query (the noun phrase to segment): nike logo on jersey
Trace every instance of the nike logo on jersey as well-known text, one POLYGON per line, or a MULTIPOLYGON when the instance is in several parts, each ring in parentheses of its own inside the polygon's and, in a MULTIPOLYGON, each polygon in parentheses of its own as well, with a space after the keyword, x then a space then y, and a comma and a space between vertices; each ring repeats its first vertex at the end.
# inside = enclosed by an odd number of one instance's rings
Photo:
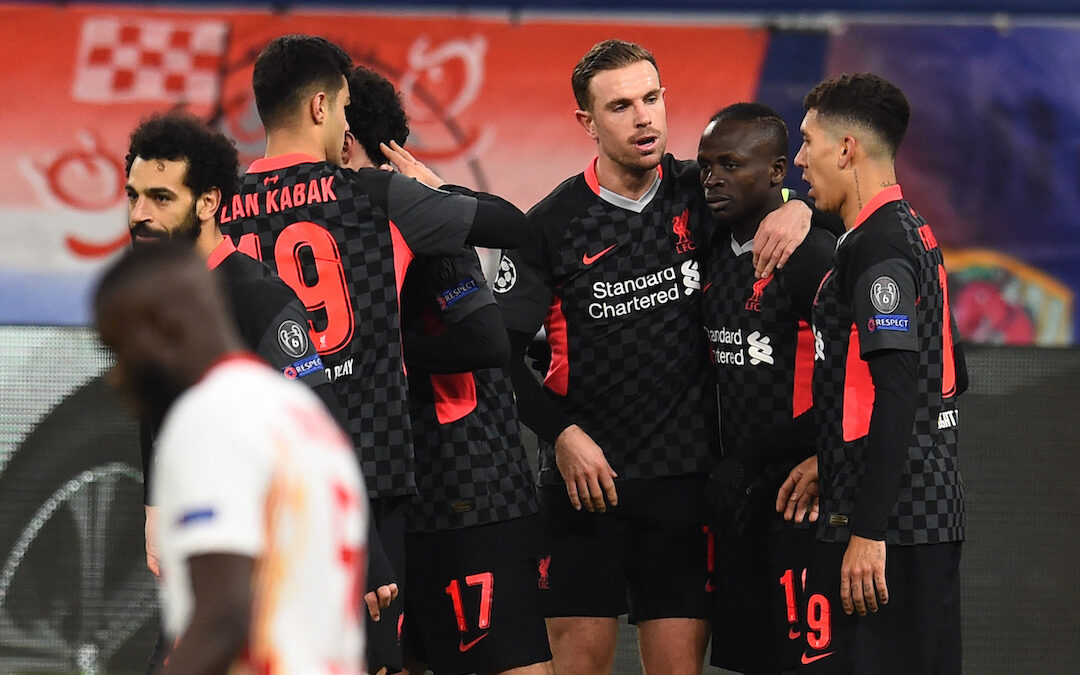
POLYGON ((798 629, 797 631, 794 626, 789 627, 788 638, 792 640, 798 639, 803 634, 798 629))
POLYGON ((801 657, 801 664, 807 665, 815 662, 825 658, 834 654, 836 652, 830 652, 813 656, 810 656, 804 652, 801 657))
POLYGON ((486 632, 481 635, 475 639, 467 643, 462 640, 459 644, 459 651, 462 653, 469 651, 473 647, 479 642, 490 634, 486 632))
POLYGON ((618 245, 614 244, 594 255, 584 254, 582 260, 583 264, 587 266, 592 264, 612 250, 618 245))

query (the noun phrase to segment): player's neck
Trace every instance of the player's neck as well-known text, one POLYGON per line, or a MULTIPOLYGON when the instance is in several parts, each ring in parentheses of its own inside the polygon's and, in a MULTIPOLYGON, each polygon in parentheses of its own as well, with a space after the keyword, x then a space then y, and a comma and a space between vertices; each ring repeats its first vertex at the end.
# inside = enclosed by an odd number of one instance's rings
POLYGON ((754 238, 762 220, 770 213, 781 207, 785 202, 780 185, 771 193, 761 210, 738 223, 732 224, 731 229, 733 239, 741 245, 754 238))
POLYGON ((290 128, 281 128, 267 133, 267 138, 265 154, 266 158, 299 153, 309 155, 318 160, 326 161, 326 151, 319 135, 302 129, 298 130, 290 128))
POLYGON ((851 229, 857 224, 859 215, 865 206, 870 203, 877 194, 884 190, 897 184, 895 168, 892 162, 867 162, 852 167, 850 180, 847 187, 846 196, 840 210, 840 214, 847 230, 851 229))
POLYGON ((223 235, 215 221, 205 221, 202 225, 199 235, 195 241, 195 250, 203 259, 207 259, 220 244, 224 239, 223 235))
POLYGON ((596 166, 597 180, 602 187, 623 197, 633 200, 640 199, 652 186, 657 176, 657 168, 635 170, 619 164, 600 153, 596 166))

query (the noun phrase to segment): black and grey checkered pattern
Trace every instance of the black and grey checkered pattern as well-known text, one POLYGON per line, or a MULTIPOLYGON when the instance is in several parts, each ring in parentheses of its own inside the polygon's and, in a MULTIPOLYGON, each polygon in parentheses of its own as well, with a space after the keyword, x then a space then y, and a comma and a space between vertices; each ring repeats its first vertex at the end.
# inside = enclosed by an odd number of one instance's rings
POLYGON ((752 253, 737 255, 732 249, 730 235, 724 229, 715 236, 704 262, 703 318, 710 358, 716 370, 720 399, 721 435, 725 454, 764 435, 807 410, 793 410, 795 400, 808 403, 811 395, 809 378, 801 382, 801 390, 796 392, 796 361, 809 374, 813 368, 813 342, 809 324, 803 317, 809 313, 809 307, 797 308, 789 289, 814 285, 821 281, 806 273, 827 267, 828 253, 813 252, 823 259, 818 264, 786 267, 764 280, 755 280, 752 253))
POLYGON ((964 532, 963 488, 959 471, 955 397, 942 395, 945 354, 943 339, 945 292, 941 254, 935 243, 927 248, 918 230, 926 225, 905 200, 888 202, 847 235, 838 248, 833 269, 820 288, 813 315, 815 333, 820 335, 825 362, 818 362, 814 378, 815 409, 820 413, 819 464, 822 491, 821 536, 825 541, 845 541, 850 533, 839 517, 851 515, 863 467, 862 456, 869 451, 866 436, 844 443, 845 394, 873 398, 872 386, 859 392, 846 388, 853 385, 847 360, 860 358, 848 350, 857 349, 851 335, 857 321, 865 323, 870 317, 856 315, 851 289, 854 281, 844 277, 849 270, 865 270, 885 259, 859 259, 868 249, 879 253, 889 247, 916 271, 919 299, 910 329, 918 331, 920 396, 911 441, 896 504, 887 524, 886 541, 891 544, 923 544, 963 540, 964 532), (864 238, 891 238, 893 247, 865 246, 864 238))
POLYGON ((418 495, 411 504, 408 525, 410 531, 441 531, 509 520, 538 512, 539 505, 531 469, 522 443, 513 392, 508 373, 504 368, 490 368, 453 376, 473 378, 476 389, 476 408, 469 414, 453 422, 440 425, 435 412, 435 389, 429 376, 414 374, 410 376, 410 397, 415 441, 418 495))
MULTIPOLYGON (((363 180, 361 174, 320 162, 300 160, 288 166, 246 174, 238 198, 243 205, 251 194, 260 208, 258 214, 234 212, 221 228, 236 241, 250 232, 258 235, 261 258, 289 283, 290 275, 282 273, 284 265, 299 266, 301 281, 293 286, 308 308, 315 341, 347 417, 347 426, 359 453, 370 498, 378 498, 414 494, 415 488, 411 427, 407 409, 407 386, 403 370, 394 246, 387 214, 386 189, 379 190, 380 181, 374 170, 363 180), (321 280, 326 281, 338 274, 345 282, 354 319, 351 339, 339 349, 316 340, 317 332, 326 328, 327 315, 309 289, 321 280), (340 261, 316 260, 306 242, 275 248, 276 241, 298 223, 314 224, 331 235, 340 261), (281 208, 282 194, 297 195, 299 186, 320 186, 320 200, 281 208), (323 199, 322 185, 329 185, 334 198, 323 199), (278 209, 268 214, 267 199, 278 209)), ((410 222, 394 223, 407 237, 410 222)))
MULTIPOLYGON (((556 294, 545 324, 554 355, 566 354, 569 370, 565 395, 556 396, 559 404, 603 449, 608 460, 621 479, 708 472, 719 453, 712 374, 703 357, 706 347, 700 319, 700 275, 694 242, 703 242, 701 230, 707 215, 694 163, 676 161, 668 154, 661 163, 663 179, 656 195, 641 214, 610 205, 591 190, 583 174, 562 184, 529 213, 534 226, 549 242, 545 264, 556 294)), ((541 442, 541 485, 561 482, 552 445, 541 442)), ((506 311, 512 313, 514 297, 508 293, 506 311)))

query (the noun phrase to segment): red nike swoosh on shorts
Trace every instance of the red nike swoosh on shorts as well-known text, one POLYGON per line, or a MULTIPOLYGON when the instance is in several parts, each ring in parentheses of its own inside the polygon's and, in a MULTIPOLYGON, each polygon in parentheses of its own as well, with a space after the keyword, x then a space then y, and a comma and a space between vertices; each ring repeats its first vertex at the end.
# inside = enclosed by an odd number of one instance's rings
POLYGON ((804 652, 801 657, 801 664, 807 665, 817 661, 825 658, 834 654, 836 652, 830 652, 813 656, 809 656, 804 652))
POLYGON ((614 244, 594 255, 584 254, 582 260, 583 264, 588 265, 592 264, 605 255, 618 245, 614 244))
POLYGON ((484 633, 475 639, 467 643, 463 641, 459 643, 459 651, 463 653, 466 652, 476 645, 477 643, 489 635, 491 633, 484 633))

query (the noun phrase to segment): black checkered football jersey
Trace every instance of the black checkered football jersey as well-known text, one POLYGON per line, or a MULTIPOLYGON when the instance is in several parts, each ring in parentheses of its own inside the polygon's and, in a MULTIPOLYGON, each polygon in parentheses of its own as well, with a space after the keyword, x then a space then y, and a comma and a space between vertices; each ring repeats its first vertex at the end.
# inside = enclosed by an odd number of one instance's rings
POLYGON ((963 540, 964 528, 963 492, 957 455, 958 421, 955 400, 955 370, 953 360, 953 326, 949 309, 946 276, 941 253, 930 227, 903 198, 898 185, 880 192, 862 211, 869 215, 839 241, 833 267, 820 286, 812 315, 818 361, 814 373, 814 396, 820 427, 818 452, 821 483, 821 537, 827 541, 845 541, 849 535, 849 522, 862 469, 859 456, 874 450, 866 446, 874 394, 866 361, 859 357, 884 348, 918 352, 919 400, 897 502, 887 524, 886 542, 893 544, 923 544, 963 540))
MULTIPOLYGON (((227 236, 211 253, 207 260, 207 267, 212 270, 226 297, 231 316, 245 346, 286 377, 299 380, 311 387, 328 404, 334 400, 321 358, 308 337, 306 328, 307 312, 293 291, 264 264, 238 251, 227 236)), ((144 502, 149 503, 153 449, 157 430, 149 420, 142 420, 140 435, 144 481, 144 502)))
MULTIPOLYGON (((700 274, 695 252, 707 214, 696 163, 677 161, 667 154, 660 163, 661 181, 657 192, 640 214, 600 199, 594 161, 587 171, 565 181, 528 213, 534 232, 528 244, 505 253, 494 285, 509 330, 533 333, 543 324, 553 357, 543 384, 573 420, 597 442, 621 480, 709 471, 719 453, 713 377, 705 359, 706 346, 700 318, 700 274)), ((541 442, 541 484, 561 482, 550 443, 541 442)))
POLYGON ((291 286, 308 309, 309 332, 333 382, 361 461, 370 497, 377 498, 415 493, 412 440, 399 323, 399 286, 413 254, 452 255, 463 246, 477 202, 471 197, 432 190, 399 174, 369 169, 356 172, 296 154, 258 160, 250 166, 238 194, 219 214, 223 231, 237 241, 238 248, 270 264, 284 281, 291 286))
MULTIPOLYGON (((418 494, 411 502, 407 525, 410 531, 440 531, 509 520, 538 512, 539 508, 535 485, 521 437, 511 381, 505 368, 484 368, 471 373, 428 374, 409 363, 410 409, 413 426, 418 494)), ((423 326, 426 333, 437 333, 442 326, 464 321, 477 308, 496 302, 486 282, 476 252, 468 246, 457 257, 419 258, 410 270, 403 292, 403 321, 409 326, 423 326)), ((496 321, 491 329, 503 331, 505 326, 496 321)))
POLYGON ((719 227, 711 242, 704 262, 703 313, 705 332, 709 342, 709 357, 717 372, 722 445, 726 453, 755 441, 809 410, 813 401, 811 383, 814 361, 813 337, 809 323, 813 294, 830 265, 836 238, 825 229, 814 227, 784 267, 765 279, 755 280, 752 252, 735 253, 728 229, 719 227))

